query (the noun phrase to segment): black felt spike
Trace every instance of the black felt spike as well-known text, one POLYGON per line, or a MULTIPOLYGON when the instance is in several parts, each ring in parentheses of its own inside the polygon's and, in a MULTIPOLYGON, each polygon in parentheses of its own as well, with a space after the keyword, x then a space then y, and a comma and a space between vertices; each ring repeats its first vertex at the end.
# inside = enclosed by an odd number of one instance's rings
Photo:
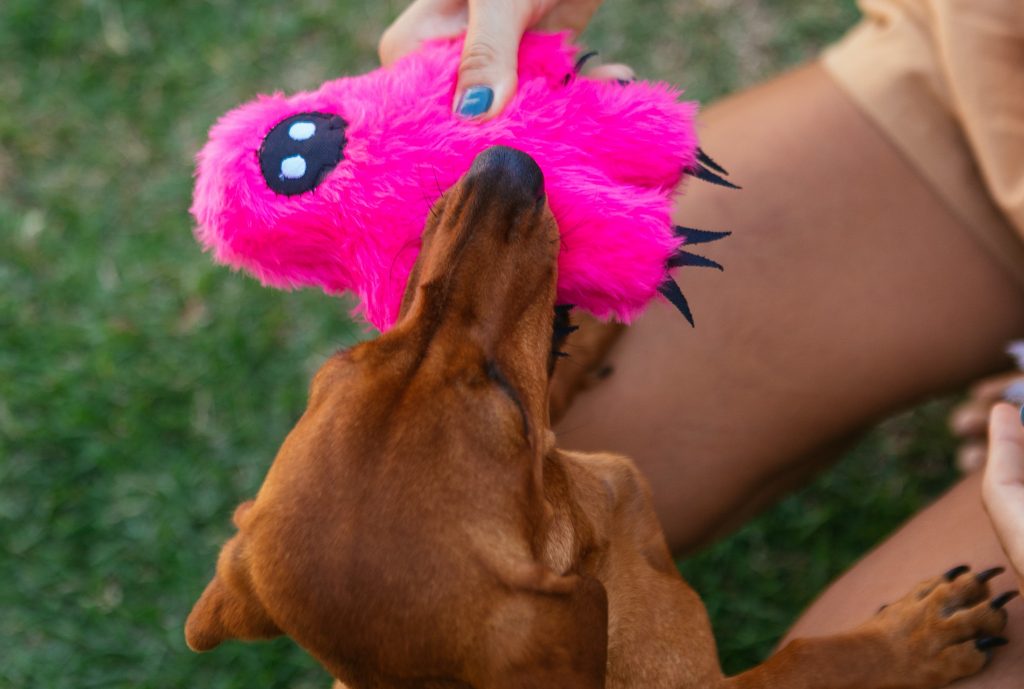
POLYGON ((731 235, 731 232, 725 231, 721 232, 715 231, 709 231, 681 226, 674 226, 674 235, 684 237, 686 245, 699 244, 711 242, 718 240, 731 235))
POLYGON ((659 292, 668 299, 670 303, 677 308, 691 325, 694 326, 694 321, 692 315, 685 297, 676 283, 672 279, 668 279, 659 286, 659 292))
POLYGON ((686 173, 703 181, 733 189, 742 189, 738 186, 711 171, 699 164, 696 167, 687 169, 686 173))
POLYGON ((708 258, 680 250, 675 255, 671 257, 667 263, 668 268, 682 267, 686 266, 715 268, 721 271, 725 269, 720 264, 708 258))
POLYGON ((580 326, 556 327, 553 332, 553 342, 557 343, 562 341, 574 332, 578 330, 580 326))
POLYGON ((575 73, 579 74, 587 62, 594 57, 598 55, 598 51, 588 51, 580 56, 575 63, 574 68, 575 73))
POLYGON ((565 356, 559 350, 569 335, 577 330, 579 326, 576 326, 571 323, 569 314, 574 305, 566 304, 555 306, 552 333, 552 353, 556 359, 560 356, 565 356))
POLYGON ((728 171, 709 156, 699 147, 697 149, 697 160, 704 165, 724 175, 729 175, 728 171))

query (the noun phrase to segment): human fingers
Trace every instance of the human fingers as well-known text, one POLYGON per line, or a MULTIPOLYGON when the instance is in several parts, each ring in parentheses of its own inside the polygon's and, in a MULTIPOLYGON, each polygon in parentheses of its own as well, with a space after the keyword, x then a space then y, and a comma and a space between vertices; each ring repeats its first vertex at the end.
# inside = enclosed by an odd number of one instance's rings
POLYGON ((632 68, 627 65, 618 63, 597 66, 592 69, 585 70, 586 76, 593 79, 608 81, 617 81, 621 83, 631 82, 636 80, 636 75, 632 68))
POLYGON ((414 0, 383 33, 378 44, 378 52, 382 66, 387 66, 419 48, 423 42, 432 39, 456 36, 466 31, 468 19, 468 8, 466 0, 414 0))
POLYGON ((1019 575, 1024 574, 1024 422, 1018 407, 1003 402, 993 407, 989 427, 989 449, 982 489, 984 503, 1003 546, 1019 575))
MULTIPOLYGON (((487 119, 499 114, 514 94, 517 83, 517 63, 519 42, 527 28, 582 31, 600 5, 601 0, 415 0, 384 32, 377 47, 381 62, 385 67, 418 48, 426 40, 467 33, 461 58, 453 108, 460 116, 487 119)), ((605 73, 594 78, 632 80, 632 71, 623 66, 607 66, 605 73)))
POLYGON ((986 462, 988 451, 987 442, 974 440, 963 444, 957 449, 956 456, 956 467, 964 474, 971 474, 984 468, 986 462))
POLYGON ((519 44, 526 29, 548 9, 550 2, 538 0, 469 0, 469 15, 465 41, 460 60, 453 109, 461 117, 486 120, 501 112, 514 93, 517 85, 517 68, 519 44))
POLYGON ((1018 395, 1024 395, 1024 374, 1016 370, 981 380, 971 388, 965 401, 955 407, 951 413, 949 422, 951 430, 957 435, 962 436, 983 435, 988 422, 990 409, 993 404, 1004 399, 1024 404, 1024 399, 1014 399, 1018 395))
POLYGON ((1018 403, 1024 403, 1024 375, 1018 370, 983 379, 972 387, 967 398, 953 409, 948 418, 948 425, 953 434, 959 437, 962 442, 957 451, 957 467, 966 474, 981 468, 984 464, 987 453, 987 440, 986 436, 991 408, 998 401, 1005 400, 1018 403))

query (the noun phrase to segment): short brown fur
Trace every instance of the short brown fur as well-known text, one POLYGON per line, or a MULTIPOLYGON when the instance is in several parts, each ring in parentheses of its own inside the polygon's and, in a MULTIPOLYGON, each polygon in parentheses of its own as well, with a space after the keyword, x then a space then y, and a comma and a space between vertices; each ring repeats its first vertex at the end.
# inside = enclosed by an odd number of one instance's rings
POLYGON ((285 632, 321 661, 334 676, 354 689, 523 689, 537 687, 719 689, 932 689, 982 669, 987 657, 971 640, 1001 631, 1006 613, 987 604, 987 583, 971 576, 933 580, 846 635, 792 642, 762 665, 735 678, 723 678, 705 608, 676 570, 652 508, 647 485, 630 459, 557 450, 549 419, 549 383, 558 230, 521 153, 496 147, 483 153, 466 176, 439 201, 425 231, 423 247, 396 326, 385 335, 331 357, 312 380, 308 409, 285 440, 255 500, 242 504, 234 515, 238 533, 224 545, 213 577, 185 624, 187 641, 194 650, 209 650, 228 638, 268 638, 285 632))

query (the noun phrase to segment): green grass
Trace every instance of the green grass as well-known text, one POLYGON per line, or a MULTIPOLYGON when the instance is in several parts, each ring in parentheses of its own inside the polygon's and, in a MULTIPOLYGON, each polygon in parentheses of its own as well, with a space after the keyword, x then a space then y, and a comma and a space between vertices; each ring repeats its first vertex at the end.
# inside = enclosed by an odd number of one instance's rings
MULTIPOLYGON (((5 0, 0 5, 0 577, 0 687, 326 687, 325 674, 288 640, 256 645, 230 644, 205 657, 189 653, 182 640, 182 621, 210 575, 234 505, 254 492, 282 438, 303 408, 308 377, 330 352, 362 336, 362 328, 347 321, 343 304, 318 293, 275 293, 209 262, 191 238, 188 209, 192 158, 215 116, 262 90, 308 88, 331 76, 372 68, 376 36, 402 5, 376 2, 233 0, 208 1, 5 0)), ((736 669, 761 657, 815 591, 950 481, 949 440, 941 432, 941 405, 893 421, 814 485, 683 567, 711 609, 727 668, 736 669)), ((693 97, 709 98, 750 83, 814 53, 856 19, 851 0, 700 0, 677 4, 658 0, 610 0, 587 35, 605 58, 630 62, 644 75, 684 82, 693 97)))

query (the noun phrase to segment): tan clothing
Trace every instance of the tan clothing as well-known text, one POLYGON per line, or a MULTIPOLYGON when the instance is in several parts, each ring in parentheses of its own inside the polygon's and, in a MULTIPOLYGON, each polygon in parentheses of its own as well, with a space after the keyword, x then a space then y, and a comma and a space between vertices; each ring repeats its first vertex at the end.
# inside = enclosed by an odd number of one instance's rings
POLYGON ((864 20, 824 55, 824 63, 829 72, 912 163, 1001 262, 1024 284, 1024 0, 859 0, 864 20))

